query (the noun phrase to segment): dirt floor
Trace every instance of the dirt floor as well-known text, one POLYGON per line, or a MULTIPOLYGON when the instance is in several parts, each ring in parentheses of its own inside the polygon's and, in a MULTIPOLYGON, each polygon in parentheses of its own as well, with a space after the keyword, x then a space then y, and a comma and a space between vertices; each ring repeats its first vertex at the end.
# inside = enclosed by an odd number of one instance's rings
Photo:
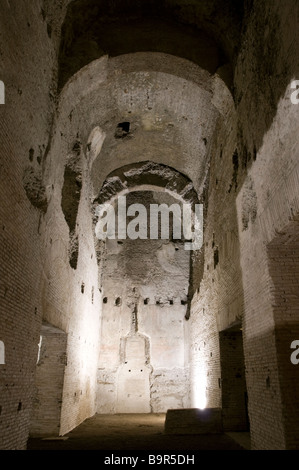
POLYGON ((52 437, 42 438, 30 438, 28 442, 28 450, 90 450, 113 451, 142 451, 146 452, 153 451, 168 451, 179 452, 207 450, 250 450, 250 433, 235 433, 188 435, 168 435, 164 433, 165 414, 124 414, 122 415, 97 415, 87 420, 77 428, 65 436, 58 438, 52 437))

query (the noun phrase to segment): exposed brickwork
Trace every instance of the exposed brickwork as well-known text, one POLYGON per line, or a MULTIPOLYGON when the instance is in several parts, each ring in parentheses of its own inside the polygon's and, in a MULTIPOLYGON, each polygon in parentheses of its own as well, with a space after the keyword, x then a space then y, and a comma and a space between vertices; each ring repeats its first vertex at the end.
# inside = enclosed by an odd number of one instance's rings
POLYGON ((41 257, 39 231, 40 212, 30 204, 23 188, 23 177, 25 168, 28 164, 37 169, 39 165, 36 159, 40 149, 42 156, 48 140, 52 106, 49 96, 49 91, 52 85, 52 65, 54 57, 51 43, 47 39, 47 34, 40 13, 40 1, 34 1, 23 8, 16 2, 6 2, 1 7, 1 41, 2 59, 6 66, 1 68, 1 78, 6 86, 6 104, 1 106, 0 113, 1 124, 0 129, 1 152, 0 195, 1 199, 0 210, 1 229, 0 240, 1 261, 0 268, 1 300, 0 304, 1 332, 1 340, 5 343, 6 364, 0 366, 1 379, 0 404, 1 408, 0 423, 0 449, 25 449, 28 436, 34 386, 34 380, 42 313, 40 284, 41 272, 41 257), (35 149, 35 159, 30 161, 30 149, 35 149))
POLYGON ((292 342, 299 339, 299 306, 298 302, 299 282, 299 245, 298 230, 299 226, 298 222, 290 222, 283 233, 275 238, 268 247, 269 270, 273 285, 271 288, 273 311, 275 323, 275 337, 277 352, 277 361, 283 412, 283 422, 286 446, 287 449, 297 449, 299 445, 298 428, 299 397, 297 384, 299 371, 298 365, 291 363, 291 354, 294 350, 291 347, 292 342))
POLYGON ((223 427, 225 431, 249 431, 247 411, 247 394, 245 376, 245 370, 242 333, 239 326, 232 331, 230 330, 220 332, 220 350, 221 372, 222 404, 222 413, 223 427))
MULTIPOLYGON (((108 327, 102 314, 102 273, 104 248, 95 246, 92 205, 108 175, 124 166, 149 161, 171 167, 190 178, 205 207, 204 246, 194 257, 190 275, 192 299, 189 322, 173 327, 180 342, 180 365, 166 361, 173 345, 153 351, 163 363, 153 371, 151 378, 152 410, 160 411, 164 406, 205 406, 223 409, 225 420, 238 427, 239 398, 225 392, 230 382, 237 391, 235 368, 242 369, 242 344, 239 339, 235 356, 228 354, 230 339, 218 334, 237 323, 242 327, 252 449, 298 449, 298 367, 290 362, 290 343, 299 338, 298 305, 299 252, 298 235, 299 197, 298 106, 291 103, 291 80, 299 79, 298 32, 299 5, 297 0, 247 1, 242 8, 234 6, 239 2, 191 2, 168 0, 159 11, 185 28, 207 25, 209 34, 215 39, 207 49, 173 52, 173 41, 165 42, 159 52, 134 52, 141 44, 139 27, 129 34, 133 46, 126 42, 123 49, 109 41, 108 49, 117 53, 111 58, 104 54, 99 35, 96 44, 80 33, 77 43, 76 27, 85 23, 95 11, 84 7, 94 2, 63 0, 9 0, 1 4, 0 27, 1 57, 1 80, 5 86, 5 105, 0 104, 0 257, 0 339, 5 349, 5 364, 0 364, 0 449, 25 449, 30 427, 35 433, 65 434, 99 410, 115 411, 108 396, 115 398, 117 361, 123 354, 110 338, 104 337, 100 356, 100 338, 108 327), (55 378, 49 384, 36 364, 43 321, 62 331, 61 336, 52 338, 54 351, 49 360, 55 378), (66 71, 59 67, 59 62, 73 67, 66 72, 79 71, 57 96, 57 83, 66 71), (63 41, 73 49, 60 49, 61 29, 67 9, 72 2, 63 41), (122 122, 130 122, 130 131, 119 137, 116 132, 122 122), (32 411, 38 400, 42 421, 32 411), (101 56, 99 60, 80 70, 81 65, 101 56), (187 55, 205 68, 182 59, 187 55), (110 359, 111 369, 102 367, 110 359)), ((175 293, 164 286, 172 282, 170 273, 159 286, 163 303, 175 293)), ((141 309, 155 315, 160 306, 151 304, 152 294, 145 289, 144 296, 150 300, 141 309)), ((140 335, 140 343, 145 362, 149 356, 149 339, 140 335)), ((121 338, 128 334, 128 312, 120 306, 123 314, 121 338)), ((151 327, 145 314, 138 325, 149 332, 151 327)), ((163 308, 182 313, 185 306, 173 304, 163 308)), ((116 1, 108 14, 120 13, 116 1)), ((181 293, 178 281, 170 286, 181 293)), ((141 6, 136 10, 137 18, 143 11, 141 6)))
MULTIPOLYGON (((284 233, 289 223, 299 211, 298 196, 299 181, 298 176, 298 150, 294 146, 294 153, 289 153, 288 145, 292 146, 296 132, 294 125, 296 110, 289 100, 289 89, 287 88, 278 108, 277 116, 269 132, 265 137, 263 146, 258 154, 257 160, 253 166, 250 175, 255 182, 257 198, 257 219, 245 231, 241 221, 241 195, 237 198, 240 211, 240 231, 245 310, 244 329, 244 343, 252 442, 253 448, 278 449, 288 447, 287 437, 284 430, 285 408, 283 404, 283 390, 289 381, 284 373, 282 381, 279 369, 289 369, 289 358, 287 364, 281 365, 280 353, 285 357, 289 352, 289 348, 283 340, 284 347, 288 348, 288 352, 279 352, 277 338, 284 335, 279 328, 284 325, 286 317, 281 315, 282 300, 279 296, 280 288, 287 282, 284 266, 288 266, 288 270, 295 273, 286 291, 290 296, 290 308, 292 304, 292 294, 297 272, 296 251, 295 245, 286 265, 279 248, 266 250, 266 246, 277 237, 277 233, 284 233), (282 150, 273 147, 274 137, 281 134, 282 122, 288 139, 282 150), (269 167, 262 180, 258 176, 267 163, 269 167)), ((299 314, 293 297, 294 310, 284 312, 294 318, 299 314)), ((294 369, 289 378, 297 378, 294 369)), ((283 239, 278 243, 283 243, 283 239)))
POLYGON ((35 386, 36 390, 33 405, 33 410, 31 419, 30 436, 59 436, 63 386, 64 382, 64 372, 67 361, 66 349, 67 343, 67 337, 64 332, 47 324, 43 324, 41 331, 40 349, 36 369, 35 386))

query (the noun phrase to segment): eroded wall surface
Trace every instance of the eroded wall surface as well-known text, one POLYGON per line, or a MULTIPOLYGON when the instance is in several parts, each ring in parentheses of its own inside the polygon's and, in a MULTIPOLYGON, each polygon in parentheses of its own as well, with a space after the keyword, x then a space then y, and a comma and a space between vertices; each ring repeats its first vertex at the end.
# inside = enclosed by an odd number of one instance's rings
MULTIPOLYGON (((298 313, 290 272, 297 276, 297 240, 292 228, 297 225, 299 180, 297 139, 298 106, 290 101, 292 80, 298 79, 298 4, 295 0, 266 2, 250 1, 238 8, 231 2, 163 2, 160 12, 170 11, 174 21, 200 26, 207 24, 207 32, 215 38, 208 50, 215 55, 212 62, 202 49, 196 64, 169 55, 170 49, 148 53, 131 49, 133 35, 122 51, 118 42, 106 45, 116 57, 101 49, 100 35, 95 45, 85 33, 78 37, 75 25, 85 25, 90 16, 84 2, 32 0, 28 3, 12 1, 1 4, 1 79, 5 85, 5 105, 0 105, 1 121, 1 223, 0 232, 1 254, 1 324, 0 339, 5 358, 1 361, 0 448, 21 449, 26 447, 35 392, 35 375, 42 320, 61 330, 67 338, 59 434, 66 433, 106 405, 110 412, 124 409, 123 396, 132 395, 142 410, 157 410, 180 406, 221 406, 222 400, 219 334, 234 324, 242 322, 249 419, 252 445, 256 449, 298 448, 296 422, 292 422, 296 371, 286 352, 290 331, 297 335, 298 313), (192 257, 190 272, 192 303, 188 323, 184 317, 186 307, 178 302, 186 294, 187 276, 179 283, 171 269, 188 265, 170 242, 158 248, 149 244, 145 250, 149 263, 145 271, 140 259, 124 254, 124 247, 112 243, 108 270, 102 249, 95 244, 93 204, 107 176, 121 166, 148 160, 170 166, 190 178, 205 206, 204 249, 192 257), (69 2, 76 7, 64 38, 65 51, 60 49, 61 28, 69 2), (130 122, 130 135, 120 139, 116 135, 120 123, 130 122), (65 84, 62 66, 71 65, 78 74, 65 84), (165 271, 164 283, 150 278, 151 269, 165 271), (139 386, 134 387, 128 377, 133 370, 139 386), (73 62, 66 64, 64 53, 69 50, 73 62), (131 274, 125 282, 115 273, 131 274), (189 373, 190 403, 185 385, 189 373), (57 93, 58 81, 66 86, 57 93), (104 303, 104 286, 109 300, 104 303), (108 359, 115 365, 107 369, 108 359)), ((97 14, 101 16, 102 3, 98 1, 97 14)), ((173 38, 173 23, 167 37, 173 38)), ((120 11, 117 21, 127 12, 120 11)))
MULTIPOLYGON (((272 449, 291 448, 298 446, 296 425, 293 429, 293 440, 288 434, 288 408, 282 395, 290 378, 289 393, 296 396, 297 382, 295 367, 290 362, 290 345, 284 344, 284 360, 281 362, 281 350, 275 330, 283 325, 295 336, 297 331, 288 325, 288 311, 286 307, 281 308, 279 318, 276 314, 279 299, 273 299, 273 283, 270 266, 275 262, 272 258, 274 252, 268 252, 267 247, 277 235, 287 231, 287 227, 298 217, 298 115, 298 107, 291 102, 291 82, 298 74, 298 2, 274 2, 271 6, 256 4, 247 29, 248 46, 240 56, 236 76, 236 83, 240 89, 238 112, 243 131, 243 140, 253 162, 248 164, 248 172, 237 199, 241 259, 244 293, 244 345, 252 442, 252 448, 272 449), (264 36, 256 42, 256 32, 261 29, 262 16, 264 36), (290 370, 289 379, 286 373, 281 381, 282 370, 290 370), (241 63, 245 53, 247 61, 241 63)), ((282 277, 285 269, 284 258, 274 255, 282 277)), ((291 257, 292 270, 296 273, 297 257, 295 250, 291 257)), ((298 322, 298 309, 292 320, 298 322)))
POLYGON ((169 237, 161 239, 161 220, 157 240, 150 239, 151 215, 150 208, 152 204, 171 206, 178 203, 173 197, 164 193, 155 193, 142 191, 130 193, 127 198, 127 205, 140 204, 146 209, 146 218, 142 220, 148 230, 144 231, 147 238, 134 240, 128 238, 124 240, 116 239, 107 241, 103 271, 103 308, 99 357, 97 408, 100 413, 156 412, 164 412, 172 408, 184 408, 190 406, 189 373, 189 326, 186 317, 190 269, 190 251, 186 251, 182 241, 173 238, 173 220, 169 219, 169 237))
POLYGON ((24 449, 27 443, 34 390, 34 379, 38 350, 42 313, 41 269, 42 251, 40 236, 40 221, 46 206, 45 191, 41 182, 42 167, 48 145, 54 107, 53 101, 55 88, 56 52, 48 35, 46 18, 42 14, 42 2, 34 1, 29 3, 3 2, 1 6, 0 32, 1 48, 1 79, 5 85, 5 105, 1 105, 0 113, 1 167, 0 173, 1 211, 1 233, 0 237, 1 255, 0 269, 1 301, 1 331, 0 336, 5 346, 5 364, 1 365, 1 382, 0 447, 6 449, 24 449))

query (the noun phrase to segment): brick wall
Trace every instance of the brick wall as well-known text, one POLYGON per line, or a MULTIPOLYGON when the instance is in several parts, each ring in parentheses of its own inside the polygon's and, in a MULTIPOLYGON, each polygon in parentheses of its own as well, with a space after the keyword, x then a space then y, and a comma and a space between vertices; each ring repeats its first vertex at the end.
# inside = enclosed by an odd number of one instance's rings
POLYGON ((224 94, 215 95, 222 101, 222 113, 218 120, 211 146, 211 162, 207 187, 207 197, 205 202, 203 259, 194 262, 193 288, 195 293, 192 304, 191 315, 191 335, 190 370, 193 393, 193 406, 197 405, 199 396, 202 392, 201 381, 205 390, 208 407, 221 407, 222 400, 219 331, 227 328, 237 321, 242 321, 243 311, 243 291, 240 262, 240 250, 238 238, 238 225, 237 214, 234 201, 237 193, 238 175, 234 166, 233 157, 236 149, 237 137, 236 115, 232 98, 229 93, 224 100, 224 94), (221 118, 225 114, 225 121, 221 118), (202 276, 197 275, 202 271, 202 276))
MULTIPOLYGON (((69 237, 61 209, 60 193, 62 188, 66 151, 60 165, 51 166, 52 160, 50 151, 55 127, 53 123, 56 100, 57 59, 60 30, 66 2, 46 2, 34 0, 30 2, 6 2, 1 6, 0 35, 2 56, 1 79, 5 84, 6 104, 1 106, 1 123, 0 127, 1 151, 0 193, 1 201, 1 268, 0 288, 1 294, 1 340, 5 346, 6 363, 0 366, 1 382, 0 447, 4 449, 22 449, 26 447, 32 414, 32 404, 36 398, 35 380, 36 364, 42 319, 70 334, 70 339, 67 346, 68 364, 65 370, 64 401, 59 433, 69 430, 94 413, 95 371, 91 357, 97 358, 99 306, 99 294, 97 288, 97 265, 91 262, 93 239, 89 243, 83 226, 78 234, 81 244, 81 254, 78 271, 73 274, 68 262, 68 243, 69 237), (90 270, 90 264, 84 262, 86 250, 91 264, 96 265, 96 270, 90 270), (85 295, 81 294, 81 283, 85 283, 85 295), (57 201, 51 192, 51 188, 58 196, 57 201)), ((90 209, 82 203, 80 217, 86 217, 85 211, 90 209)), ((41 406, 43 410, 48 406, 45 394, 41 406)), ((58 391, 54 389, 48 400, 55 399, 58 391)), ((83 200, 89 197, 83 192, 83 200)))
POLYGON ((294 350, 291 347, 292 342, 299 339, 299 304, 298 300, 299 284, 299 242, 298 233, 299 223, 295 221, 288 224, 284 231, 283 235, 278 235, 268 246, 269 272, 274 285, 271 288, 274 319, 275 323, 275 339, 277 354, 277 361, 283 412, 283 423, 286 446, 287 449, 298 449, 299 443, 298 435, 299 431, 298 427, 299 397, 298 391, 299 375, 298 365, 291 363, 291 354, 294 350))
MULTIPOLYGON (((61 133, 67 132, 67 127, 71 120, 58 116, 56 124, 57 132, 52 141, 52 147, 48 156, 45 179, 51 189, 51 195, 47 213, 43 221, 42 230, 44 254, 43 263, 43 319, 63 331, 67 334, 67 346, 66 351, 67 361, 64 374, 60 427, 59 433, 63 435, 73 429, 95 413, 96 380, 100 327, 100 320, 102 301, 98 283, 98 272, 97 259, 95 251, 90 200, 89 176, 86 159, 83 151, 79 152, 78 158, 81 163, 80 185, 81 189, 75 220, 75 233, 77 241, 77 261, 75 266, 71 264, 70 247, 72 235, 62 207, 62 202, 64 182, 64 168, 67 161, 72 155, 73 148, 77 141, 76 136, 70 136, 70 140, 66 142, 61 138, 61 133)), ((65 112, 69 111, 66 106, 65 112)))
POLYGON ((65 333, 57 328, 55 328, 48 324, 43 324, 41 330, 40 347, 36 370, 35 383, 36 390, 33 405, 33 409, 30 427, 30 436, 58 436, 60 431, 60 424, 64 376, 64 372, 67 361, 66 349, 67 345, 67 337, 65 333))
POLYGON ((247 394, 245 376, 245 370, 242 333, 239 326, 234 329, 230 329, 220 332, 221 376, 222 400, 222 413, 223 427, 225 431, 249 431, 247 411, 247 394))
POLYGON ((41 12, 41 1, 28 2, 4 2, 1 6, 0 31, 1 51, 1 79, 5 85, 5 105, 0 106, 0 137, 1 145, 0 196, 1 200, 0 211, 1 228, 0 239, 0 317, 1 323, 0 336, 5 345, 6 364, 0 366, 0 404, 1 408, 0 423, 0 449, 24 449, 27 443, 34 386, 34 378, 38 347, 42 313, 40 284, 41 286, 39 225, 42 216, 39 210, 31 205, 24 190, 23 177, 27 165, 39 172, 48 140, 53 104, 48 94, 53 84, 53 68, 54 53, 41 12))
POLYGON ((297 445, 294 402, 291 384, 297 380, 297 371, 288 361, 290 339, 297 334, 297 249, 294 242, 291 253, 282 240, 276 241, 277 233, 288 232, 290 221, 295 221, 299 211, 299 176, 297 138, 298 108, 290 103, 290 81, 299 77, 298 56, 298 2, 294 0, 266 2, 253 1, 235 70, 234 85, 235 110, 230 96, 215 77, 206 83, 206 76, 192 69, 192 86, 183 62, 172 63, 164 56, 159 57, 159 66, 164 73, 157 73, 156 58, 141 56, 136 60, 115 58, 107 67, 107 57, 99 63, 100 75, 95 65, 88 69, 88 86, 83 72, 68 88, 59 105, 55 125, 52 129, 54 111, 60 26, 67 2, 33 0, 29 2, 9 1, 1 5, 0 32, 2 59, 0 80, 5 83, 6 103, 0 107, 1 170, 0 175, 1 219, 0 307, 1 323, 0 340, 5 344, 5 364, 1 364, 0 447, 6 449, 25 448, 28 435, 38 346, 42 319, 63 330, 68 336, 60 433, 66 432, 95 412, 96 370, 102 299, 98 289, 98 269, 94 250, 89 197, 120 162, 139 161, 148 141, 147 131, 156 132, 156 120, 140 119, 144 128, 139 136, 139 146, 119 151, 114 145, 114 130, 120 115, 110 122, 114 104, 122 116, 132 102, 132 112, 138 113, 156 103, 155 111, 175 126, 165 141, 155 140, 151 150, 156 156, 157 147, 164 150, 159 157, 165 164, 172 163, 195 180, 196 188, 201 190, 210 167, 205 233, 204 266, 195 264, 193 280, 195 294, 191 310, 192 340, 190 359, 192 384, 203 389, 208 406, 217 406, 221 403, 219 332, 237 320, 243 322, 244 347, 252 442, 253 448, 262 449, 292 448, 297 445), (77 218, 76 235, 79 245, 77 270, 69 265, 70 232, 61 207, 61 201, 65 164, 79 138, 85 145, 95 123, 112 135, 94 168, 93 188, 89 187, 92 162, 86 161, 77 218), (105 82, 110 72, 112 87, 98 85, 105 82), (129 75, 137 67, 150 72, 129 75), (185 152, 188 141, 190 152, 185 152))
MULTIPOLYGON (((284 426, 286 409, 281 377, 282 364, 279 350, 287 348, 289 353, 289 347, 279 340, 280 335, 284 336, 275 313, 277 308, 273 293, 273 260, 269 260, 269 253, 266 247, 276 236, 284 231, 290 220, 294 220, 299 210, 298 151, 297 147, 298 109, 290 100, 291 92, 290 83, 298 74, 298 48, 296 44, 298 37, 298 3, 294 1, 283 3, 276 1, 270 3, 266 2, 254 2, 237 65, 235 76, 237 110, 239 121, 239 146, 242 151, 242 159, 246 165, 245 180, 240 181, 241 190, 237 196, 237 204, 245 314, 243 322, 243 333, 252 449, 287 449, 289 439, 284 426), (266 30, 262 24, 267 24, 266 30), (263 30, 264 34, 258 34, 263 30)), ((277 272, 284 272, 281 260, 276 262, 277 272)))

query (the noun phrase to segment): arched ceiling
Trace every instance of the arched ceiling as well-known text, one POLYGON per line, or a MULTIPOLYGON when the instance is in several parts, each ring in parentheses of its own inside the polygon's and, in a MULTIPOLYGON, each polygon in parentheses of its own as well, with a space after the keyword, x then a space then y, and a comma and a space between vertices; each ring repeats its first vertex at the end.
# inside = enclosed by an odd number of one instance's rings
POLYGON ((233 66, 242 26, 243 1, 229 0, 169 0, 141 2, 136 0, 66 0, 68 7, 62 30, 59 64, 59 76, 60 96, 58 110, 57 135, 61 135, 66 146, 65 151, 58 137, 56 151, 69 155, 71 145, 82 148, 90 166, 91 198, 97 197, 107 176, 117 169, 132 164, 148 161, 174 168, 191 179, 199 198, 204 194, 215 135, 225 123, 233 108, 233 100, 230 90, 233 66), (90 139, 96 129, 96 144, 92 145, 90 139), (91 146, 97 151, 90 152, 91 146))
POLYGON ((112 200, 120 195, 125 195, 130 192, 139 191, 164 191, 170 194, 181 202, 188 203, 193 209, 195 204, 200 204, 191 180, 184 175, 174 169, 167 166, 148 161, 129 165, 119 168, 110 174, 105 181, 97 198, 95 199, 94 204, 104 204, 112 200))
MULTIPOLYGON (((59 87, 61 88, 71 76, 88 63, 106 54, 112 57, 137 52, 162 52, 191 60, 202 68, 213 74, 220 68, 225 65, 233 66, 240 41, 243 13, 243 0, 150 0, 143 2, 136 0, 70 0, 63 26, 60 53, 59 87)), ((227 82, 231 79, 227 76, 227 82)))
MULTIPOLYGON (((97 196, 108 174, 123 166, 144 161, 150 161, 174 168, 192 180, 195 189, 200 198, 205 185, 213 142, 213 136, 223 123, 228 112, 232 109, 233 103, 232 97, 224 83, 217 75, 213 76, 187 60, 164 54, 154 53, 135 53, 112 58, 104 57, 91 63, 78 72, 63 89, 60 98, 58 124, 58 134, 63 135, 63 141, 68 143, 68 147, 79 140, 90 163, 90 169, 93 197, 97 196)), ((62 142, 57 144, 57 152, 62 152, 62 142)))

